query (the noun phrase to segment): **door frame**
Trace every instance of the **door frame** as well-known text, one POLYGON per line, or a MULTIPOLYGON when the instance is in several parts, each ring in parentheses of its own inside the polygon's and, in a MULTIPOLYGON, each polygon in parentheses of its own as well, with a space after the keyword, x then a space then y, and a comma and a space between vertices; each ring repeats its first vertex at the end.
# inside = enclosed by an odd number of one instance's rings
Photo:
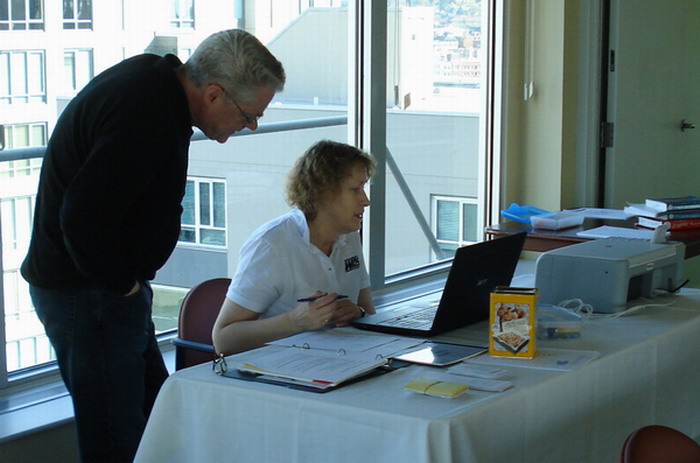
POLYGON ((579 206, 603 207, 605 200, 605 151, 601 143, 601 125, 606 120, 609 34, 609 22, 610 0, 587 0, 580 3, 580 14, 579 71, 576 153, 576 199, 579 206))

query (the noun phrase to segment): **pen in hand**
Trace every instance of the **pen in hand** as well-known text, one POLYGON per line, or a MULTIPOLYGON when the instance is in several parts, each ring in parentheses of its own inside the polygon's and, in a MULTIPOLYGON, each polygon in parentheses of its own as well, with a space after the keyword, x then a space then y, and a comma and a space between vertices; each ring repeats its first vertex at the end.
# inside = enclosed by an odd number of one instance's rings
MULTIPOLYGON (((324 296, 315 296, 313 297, 309 297, 305 298, 297 299, 297 302, 303 303, 304 302, 312 302, 324 296)), ((348 296, 346 295, 337 295, 336 300, 348 298, 348 296)))

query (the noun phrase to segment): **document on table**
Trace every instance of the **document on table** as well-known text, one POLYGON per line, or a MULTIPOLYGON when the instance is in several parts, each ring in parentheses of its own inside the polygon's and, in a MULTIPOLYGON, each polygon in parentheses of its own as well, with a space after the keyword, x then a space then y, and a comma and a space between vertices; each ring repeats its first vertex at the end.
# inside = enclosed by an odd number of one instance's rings
POLYGON ((534 359, 523 359, 503 357, 494 357, 485 355, 464 361, 470 363, 486 365, 495 365, 539 369, 565 371, 572 371, 577 369, 597 358, 600 354, 596 351, 575 350, 547 348, 538 348, 534 359))

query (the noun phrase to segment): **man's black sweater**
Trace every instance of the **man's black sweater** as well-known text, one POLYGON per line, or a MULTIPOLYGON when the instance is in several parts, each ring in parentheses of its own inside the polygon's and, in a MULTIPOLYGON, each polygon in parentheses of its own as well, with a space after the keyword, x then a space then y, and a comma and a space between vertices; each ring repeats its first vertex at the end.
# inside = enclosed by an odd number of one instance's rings
POLYGON ((124 61, 98 75, 74 98, 61 115, 47 146, 39 184, 30 249, 21 269, 23 277, 34 286, 51 289, 65 289, 90 284, 121 294, 127 294, 137 280, 150 280, 169 257, 177 242, 180 226, 181 204, 186 182, 189 141, 192 133, 190 113, 184 91, 174 72, 181 63, 175 56, 140 55, 124 61))

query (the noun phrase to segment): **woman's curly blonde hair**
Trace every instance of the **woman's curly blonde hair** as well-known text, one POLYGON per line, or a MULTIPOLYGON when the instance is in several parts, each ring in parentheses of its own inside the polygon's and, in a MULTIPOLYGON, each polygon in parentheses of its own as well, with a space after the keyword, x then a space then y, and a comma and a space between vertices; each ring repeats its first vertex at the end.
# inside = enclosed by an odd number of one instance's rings
POLYGON ((338 190, 341 180, 351 175, 352 169, 359 165, 365 169, 368 179, 373 174, 376 164, 375 160, 362 150, 350 145, 329 140, 321 140, 312 145, 296 162, 288 176, 286 185, 287 201, 291 206, 296 206, 304 213, 308 220, 313 220, 316 216, 318 206, 322 199, 338 190))

